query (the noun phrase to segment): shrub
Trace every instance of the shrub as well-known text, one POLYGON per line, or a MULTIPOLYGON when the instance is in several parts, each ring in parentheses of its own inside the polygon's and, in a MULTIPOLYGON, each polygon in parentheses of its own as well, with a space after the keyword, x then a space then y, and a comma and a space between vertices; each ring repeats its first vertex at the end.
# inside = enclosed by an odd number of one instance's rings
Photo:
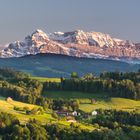
POLYGON ((58 116, 54 111, 52 114, 53 119, 54 118, 58 118, 58 116))

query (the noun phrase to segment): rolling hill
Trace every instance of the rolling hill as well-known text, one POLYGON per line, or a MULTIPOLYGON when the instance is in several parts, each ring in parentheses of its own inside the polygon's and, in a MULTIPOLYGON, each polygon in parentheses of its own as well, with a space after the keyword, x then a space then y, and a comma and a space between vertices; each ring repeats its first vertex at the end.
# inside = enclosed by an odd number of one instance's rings
POLYGON ((70 75, 70 73, 74 71, 79 73, 80 77, 81 76, 87 73, 91 73, 98 74, 105 71, 120 71, 124 72, 129 71, 137 71, 140 67, 140 65, 138 64, 133 64, 117 61, 100 59, 82 58, 71 57, 62 55, 48 54, 39 54, 37 55, 32 55, 19 58, 5 58, 0 59, 0 66, 3 67, 12 67, 19 70, 29 73, 35 76, 50 77, 62 77, 60 76, 69 77, 70 75))

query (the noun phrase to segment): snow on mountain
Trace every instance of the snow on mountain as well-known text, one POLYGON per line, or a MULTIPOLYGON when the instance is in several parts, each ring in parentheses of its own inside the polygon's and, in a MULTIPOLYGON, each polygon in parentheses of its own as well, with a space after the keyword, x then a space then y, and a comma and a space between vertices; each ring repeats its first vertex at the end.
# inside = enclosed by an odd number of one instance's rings
POLYGON ((133 41, 124 40, 113 38, 108 34, 104 34, 99 32, 85 32, 81 30, 77 30, 69 32, 56 32, 48 34, 47 34, 41 30, 38 29, 30 35, 29 35, 22 41, 18 41, 11 43, 6 47, 0 51, 0 57, 2 58, 15 57, 20 57, 32 54, 33 55, 35 55, 39 53, 47 53, 62 54, 72 56, 80 57, 97 58, 109 59, 122 60, 138 59, 139 62, 140 56, 140 44, 131 42, 133 41))
POLYGON ((61 32, 56 32, 52 34, 49 35, 49 38, 55 41, 58 41, 64 44, 71 43, 76 43, 84 45, 96 46, 103 47, 105 46, 109 47, 113 47, 114 45, 120 41, 123 41, 118 39, 118 42, 116 38, 116 40, 111 38, 110 35, 101 33, 99 32, 85 32, 81 30, 75 30, 77 31, 63 33, 61 32))

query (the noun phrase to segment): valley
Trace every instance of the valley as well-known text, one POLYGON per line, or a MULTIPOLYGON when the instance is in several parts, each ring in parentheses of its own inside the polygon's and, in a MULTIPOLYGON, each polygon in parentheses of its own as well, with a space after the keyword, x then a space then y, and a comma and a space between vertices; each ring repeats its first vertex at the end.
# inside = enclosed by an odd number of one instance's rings
POLYGON ((15 136, 21 136, 27 133, 25 130, 28 130, 30 134, 28 137, 32 136, 32 132, 41 130, 45 132, 40 135, 37 133, 33 136, 37 137, 44 137, 44 140, 48 137, 52 138, 54 133, 57 133, 57 137, 60 139, 66 135, 70 135, 72 137, 77 137, 77 139, 81 139, 80 136, 86 138, 88 134, 89 140, 96 137, 98 135, 101 137, 97 139, 102 140, 104 136, 110 136, 110 131, 113 137, 118 137, 116 136, 127 138, 139 137, 139 129, 140 105, 139 78, 139 71, 133 72, 105 72, 95 76, 90 73, 85 75, 81 77, 75 72, 71 73, 70 77, 53 78, 33 76, 27 73, 24 73, 11 68, 4 68, 0 68, 0 122, 4 123, 0 127, 0 134, 2 138, 5 138, 5 130, 8 134, 8 139, 10 138, 14 139, 15 136), (126 129, 130 130, 128 135, 126 132, 126 129), (11 128, 11 131, 9 131, 9 124, 11 128), (122 129, 117 134, 118 129, 122 129), (21 133, 20 129, 24 130, 21 133), (63 134, 60 133, 64 130, 63 134), (17 132, 16 134, 15 129, 16 128, 17 132))
POLYGON ((67 0, 21 0, 1 0, 0 3, 0 140, 140 140, 140 34, 140 0, 126 0, 128 1, 120 0, 115 1, 111 0, 67 0))

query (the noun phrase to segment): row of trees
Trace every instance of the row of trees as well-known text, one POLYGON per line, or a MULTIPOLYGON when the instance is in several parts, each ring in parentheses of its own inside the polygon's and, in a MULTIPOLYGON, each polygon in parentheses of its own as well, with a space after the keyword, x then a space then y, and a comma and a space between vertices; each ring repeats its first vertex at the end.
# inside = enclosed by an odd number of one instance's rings
POLYGON ((94 93, 106 93, 109 95, 107 96, 117 97, 121 97, 125 98, 136 99, 134 100, 140 99, 140 82, 139 84, 140 78, 140 74, 136 72, 137 73, 125 73, 112 72, 108 73, 102 73, 100 77, 96 77, 91 74, 88 74, 83 77, 80 77, 80 78, 74 73, 71 78, 67 79, 63 78, 61 78, 61 83, 49 82, 44 83, 44 90, 59 90, 74 91, 78 91, 94 93))
POLYGON ((15 79, 22 79, 30 77, 29 76, 29 75, 19 71, 16 71, 15 69, 7 67, 0 67, 0 77, 1 81, 3 79, 8 79, 6 80, 10 79, 8 80, 15 79))
POLYGON ((115 128, 120 126, 127 125, 140 126, 140 114, 138 113, 133 112, 129 112, 113 110, 105 110, 99 109, 97 110, 98 114, 92 121, 93 125, 94 123, 98 123, 101 126, 106 126, 112 129, 116 129, 115 128))
POLYGON ((59 98, 60 99, 51 99, 44 97, 39 97, 41 98, 37 98, 36 103, 38 105, 42 106, 44 110, 49 108, 49 109, 62 111, 63 110, 74 111, 79 109, 79 101, 77 100, 72 99, 68 100, 59 98))
MULTIPOLYGON (((43 87, 42 84, 39 84, 38 81, 31 80, 33 81, 29 83, 33 85, 30 85, 26 86, 25 87, 26 83, 19 81, 20 82, 16 84, 10 83, 6 81, 0 81, 0 95, 6 97, 10 97, 14 99, 15 100, 21 101, 33 104, 37 104, 36 103, 37 98, 41 96, 42 91, 43 87), (33 84, 34 84, 36 85, 34 86, 33 84), (36 84, 35 83, 36 81, 36 84)), ((31 81, 30 79, 29 81, 31 81)))
POLYGON ((139 83, 140 81, 140 70, 139 68, 138 72, 124 72, 126 73, 122 72, 105 72, 100 74, 100 78, 105 79, 111 79, 119 81, 122 80, 129 79, 135 83, 139 83))

